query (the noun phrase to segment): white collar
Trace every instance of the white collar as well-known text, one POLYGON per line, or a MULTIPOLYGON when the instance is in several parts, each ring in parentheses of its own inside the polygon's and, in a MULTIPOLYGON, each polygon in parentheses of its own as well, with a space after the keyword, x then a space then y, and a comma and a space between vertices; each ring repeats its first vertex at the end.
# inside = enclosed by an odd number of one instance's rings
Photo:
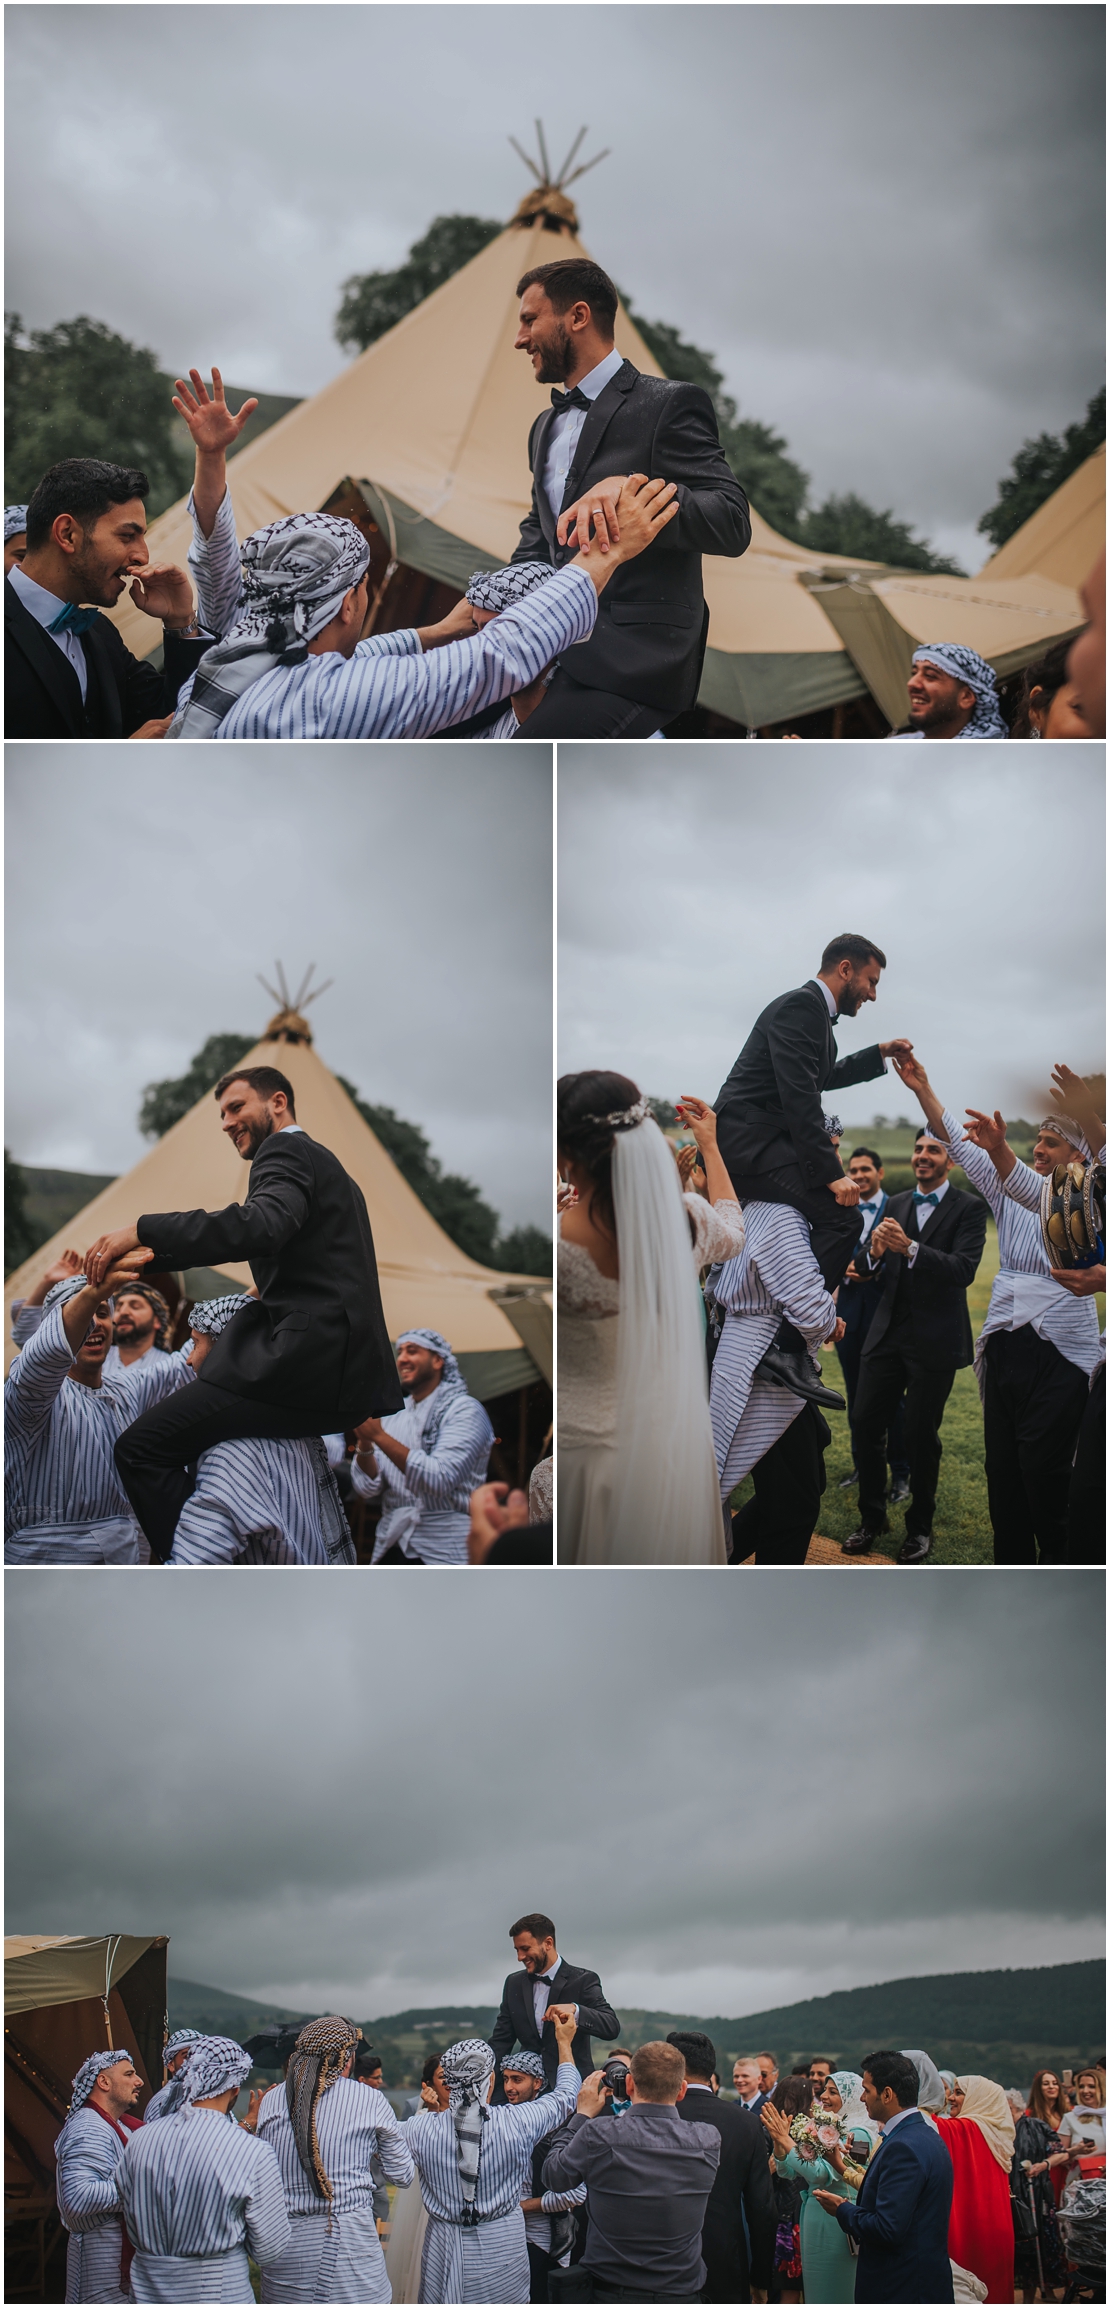
POLYGON ((55 596, 29 577, 21 565, 15 564, 8 576, 24 608, 47 630, 61 609, 66 608, 66 603, 59 597, 55 596))
POLYGON ((613 351, 594 367, 585 378, 579 380, 577 389, 591 400, 595 400, 624 364, 624 356, 614 347, 613 351))
POLYGON ((838 1015, 836 1001, 827 985, 820 978, 814 977, 808 982, 816 987, 824 998, 831 1021, 835 1021, 838 1015))

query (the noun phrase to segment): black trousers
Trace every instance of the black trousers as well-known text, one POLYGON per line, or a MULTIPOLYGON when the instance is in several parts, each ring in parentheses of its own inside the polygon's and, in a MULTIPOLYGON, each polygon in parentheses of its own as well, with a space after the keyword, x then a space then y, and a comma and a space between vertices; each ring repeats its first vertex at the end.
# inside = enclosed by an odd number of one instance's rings
POLYGON ((660 709, 648 707, 614 693, 586 687, 558 667, 539 704, 513 734, 521 740, 593 738, 640 739, 651 737, 660 727, 665 717, 660 709))
POLYGON ((548 2302, 550 2296, 548 2287, 550 2271, 559 2264, 549 2254, 528 2240, 527 2248, 530 2276, 529 2302, 548 2302))
POLYGON ((907 1351, 882 1348, 862 1361, 856 1402, 854 1433, 859 1474, 860 1525, 875 1534, 886 1528, 886 1434, 895 1409, 904 1392, 904 1427, 911 1495, 905 1526, 907 1537, 931 1533, 942 1449, 939 1431, 944 1409, 954 1382, 956 1367, 928 1368, 907 1351))
POLYGON ((995 1562, 1017 1564, 1046 1563, 1063 1563, 1068 1553, 1067 1525, 1069 1484, 1080 1425, 1088 1399, 1088 1376, 1027 1324, 1015 1330, 991 1334, 984 1351, 984 1420, 986 1473, 995 1562))
POLYGON ((817 1405, 807 1401, 800 1413, 751 1471, 755 1495, 733 1516, 733 1564, 742 1564, 754 1551, 758 1564, 804 1564, 808 1545, 817 1524, 821 1496, 826 1486, 824 1454, 831 1440, 831 1432, 817 1405))
POLYGON ((598 2279, 582 2264, 564 2269, 554 2269, 550 2275, 548 2297, 551 2302, 579 2303, 614 2302, 658 2303, 701 2300, 701 2293, 675 2295, 654 2290, 626 2289, 616 2284, 598 2279))
POLYGON ((114 1456, 120 1478, 154 1554, 164 1562, 171 1553, 179 1514, 196 1486, 196 1461, 203 1451, 225 1440, 295 1438, 331 1430, 302 1412, 248 1399, 199 1378, 142 1414, 116 1441, 114 1456))
POLYGON ((1072 1564, 1102 1564, 1106 1558, 1105 1484, 1106 1431, 1106 1373, 1104 1364, 1094 1377, 1081 1418, 1068 1499, 1067 1536, 1067 1561, 1072 1564))
MULTIPOLYGON (((728 1110, 718 1119, 718 1145, 741 1205, 756 1200, 785 1205, 800 1210, 810 1229, 811 1248, 829 1292, 835 1289, 842 1279, 862 1235, 863 1221, 859 1208, 842 1208, 824 1186, 806 1188, 800 1167, 792 1165, 759 1173, 745 1172, 733 1166, 728 1154, 728 1110)), ((791 1352, 805 1352, 805 1341, 787 1318, 782 1319, 774 1344, 791 1352)))
MULTIPOLYGON (((854 1427, 855 1401, 858 1388, 861 1358, 867 1330, 860 1327, 837 1344, 836 1350, 844 1378, 848 1420, 852 1443, 853 1466, 858 1466, 854 1427)), ((892 1475, 899 1480, 908 1480, 909 1466, 906 1454, 903 1405, 900 1400, 889 1424, 886 1441, 886 1453, 892 1475)))

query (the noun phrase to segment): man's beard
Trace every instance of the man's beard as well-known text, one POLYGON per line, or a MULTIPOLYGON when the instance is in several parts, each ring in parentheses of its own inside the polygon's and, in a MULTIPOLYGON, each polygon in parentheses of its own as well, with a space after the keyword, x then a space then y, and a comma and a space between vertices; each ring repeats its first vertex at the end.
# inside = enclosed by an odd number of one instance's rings
POLYGON ((559 323, 555 340, 544 350, 537 382, 544 384, 564 384, 574 362, 574 352, 569 332, 564 323, 559 323))
POLYGON ((853 1017, 857 1014, 863 997, 853 989, 848 988, 838 995, 837 1002, 837 1016, 853 1017))
POLYGON ((237 1149, 245 1160, 252 1160, 262 1143, 273 1133, 274 1125, 272 1119, 267 1116, 262 1121, 245 1123, 242 1127, 248 1132, 249 1142, 247 1151, 244 1155, 241 1148, 237 1149))
POLYGON ((115 590, 115 582, 87 551, 74 555, 72 566, 72 576, 80 589, 76 597, 80 602, 106 608, 115 607, 123 596, 115 590))

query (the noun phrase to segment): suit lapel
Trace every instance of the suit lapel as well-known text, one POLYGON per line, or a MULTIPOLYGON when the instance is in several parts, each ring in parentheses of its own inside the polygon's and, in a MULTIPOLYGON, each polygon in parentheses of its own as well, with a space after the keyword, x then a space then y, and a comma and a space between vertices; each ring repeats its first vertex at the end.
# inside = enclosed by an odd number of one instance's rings
POLYGON ((118 688, 107 647, 97 621, 82 637, 89 682, 88 707, 91 713, 94 706, 94 694, 98 690, 104 728, 102 734, 107 737, 122 737, 122 717, 118 688))
MULTIPOLYGON (((923 1241, 929 1237, 948 1206, 953 1189, 949 1186, 948 1192, 940 1203, 929 1210, 925 1226, 921 1225, 919 1213, 918 1215, 918 1238, 923 1241)), ((912 1207, 917 1211, 918 1207, 915 1203, 912 1207)))
POLYGON ((556 517, 552 512, 544 483, 544 475, 548 452, 549 435, 555 412, 553 408, 538 417, 532 443, 532 468, 537 512, 545 539, 553 555, 556 545, 556 517))
POLYGON ((581 489, 582 479, 594 457, 608 426, 627 393, 631 391, 639 373, 627 360, 593 402, 583 424, 568 473, 561 511, 574 502, 581 489))
POLYGON ((71 735, 79 738, 85 735, 83 708, 78 678, 68 659, 37 621, 26 610, 10 582, 5 580, 5 620, 7 628, 27 660, 46 688, 52 702, 65 718, 71 735))

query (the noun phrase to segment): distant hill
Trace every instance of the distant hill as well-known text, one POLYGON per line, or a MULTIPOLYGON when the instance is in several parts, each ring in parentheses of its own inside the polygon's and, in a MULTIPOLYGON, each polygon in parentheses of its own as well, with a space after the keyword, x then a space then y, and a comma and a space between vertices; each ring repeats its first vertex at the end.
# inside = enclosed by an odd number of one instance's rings
MULTIPOLYGON (((620 2008, 621 2041, 631 2049, 683 2026, 710 2034, 725 2078, 740 2052, 770 2049, 785 2072, 799 2059, 824 2053, 856 2067, 865 2053, 883 2047, 923 2046, 941 2066, 987 2073, 1004 2084, 1026 2084, 1038 2065, 1077 2065, 1098 2055, 1104 2046, 1105 1964, 1095 1960, 1043 1968, 943 1975, 882 1983, 737 2018, 620 2008)), ((395 2091, 414 2087, 426 2056, 466 2034, 489 2035, 497 2006, 415 2008, 359 2023, 382 2056, 387 2084, 395 2091)), ((303 2020, 317 2015, 266 2004, 188 1981, 168 1981, 171 2026, 196 2025, 241 2039, 269 2021, 303 2020)))
MULTIPOLYGON (((27 1218, 35 1228, 39 1243, 47 1241, 112 1182, 114 1175, 88 1174, 64 1170, 23 1167, 28 1187, 26 1206, 27 1218)), ((74 1244, 75 1249, 84 1250, 85 1244, 74 1244)))

